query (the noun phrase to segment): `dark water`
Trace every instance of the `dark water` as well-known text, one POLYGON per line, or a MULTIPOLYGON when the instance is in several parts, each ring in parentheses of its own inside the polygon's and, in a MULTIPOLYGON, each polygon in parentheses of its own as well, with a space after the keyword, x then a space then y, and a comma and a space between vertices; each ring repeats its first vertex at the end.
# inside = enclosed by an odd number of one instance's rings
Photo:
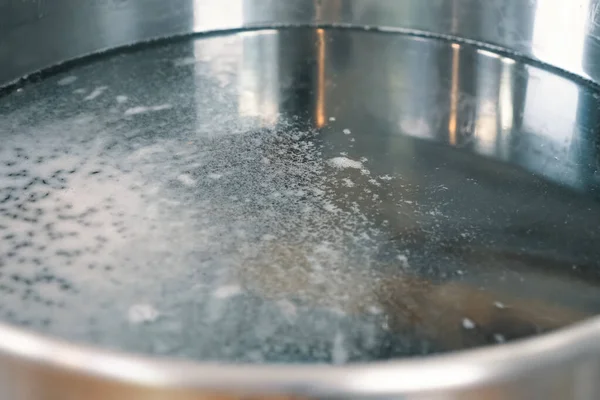
POLYGON ((551 330, 584 319, 600 310, 599 238, 597 94, 592 88, 544 70, 472 47, 422 38, 357 31, 292 29, 249 32, 184 41, 130 52, 87 63, 0 98, 0 312, 2 320, 54 336, 128 351, 202 359, 254 362, 348 362, 420 355, 499 343, 551 330))

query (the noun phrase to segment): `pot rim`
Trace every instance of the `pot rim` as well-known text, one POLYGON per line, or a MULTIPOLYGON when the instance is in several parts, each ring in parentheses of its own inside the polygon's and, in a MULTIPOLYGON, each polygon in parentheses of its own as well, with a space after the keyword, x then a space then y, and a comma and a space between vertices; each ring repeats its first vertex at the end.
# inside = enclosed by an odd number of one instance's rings
POLYGON ((401 393, 420 393, 477 387, 509 380, 535 370, 546 369, 596 355, 600 348, 600 317, 596 317, 550 333, 505 344, 455 352, 407 359, 342 365, 242 364, 203 362, 170 358, 161 358, 105 349, 98 346, 71 343, 5 324, 0 322, 0 353, 36 367, 85 376, 100 380, 109 380, 126 384, 160 389, 242 390, 246 393, 291 393, 323 396, 332 395, 348 395, 383 396, 401 393))

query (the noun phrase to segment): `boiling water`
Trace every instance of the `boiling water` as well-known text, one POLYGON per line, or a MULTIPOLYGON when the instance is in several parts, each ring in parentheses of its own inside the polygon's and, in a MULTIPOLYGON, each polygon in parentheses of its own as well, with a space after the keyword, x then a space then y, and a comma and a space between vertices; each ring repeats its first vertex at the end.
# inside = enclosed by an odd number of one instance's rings
POLYGON ((291 29, 249 32, 203 38, 138 49, 88 62, 14 91, 0 99, 0 317, 5 321, 58 337, 128 351, 211 360, 247 362, 347 362, 426 354, 502 342, 549 330, 586 318, 600 309, 599 273, 597 269, 600 209, 594 195, 598 180, 594 116, 599 103, 593 87, 482 49, 425 38, 346 30, 291 29))

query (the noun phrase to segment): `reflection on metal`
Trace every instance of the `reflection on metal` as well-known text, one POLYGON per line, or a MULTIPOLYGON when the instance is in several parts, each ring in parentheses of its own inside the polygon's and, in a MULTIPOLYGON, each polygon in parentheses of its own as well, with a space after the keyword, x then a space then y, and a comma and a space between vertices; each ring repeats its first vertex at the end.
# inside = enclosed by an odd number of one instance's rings
MULTIPOLYGON (((278 78, 279 74, 278 55, 278 36, 276 31, 268 31, 268 33, 262 32, 258 39, 260 44, 258 48, 253 41, 244 42, 241 49, 241 57, 237 62, 239 81, 237 85, 239 100, 238 108, 241 116, 258 118, 267 124, 273 124, 278 120, 279 106, 279 91, 278 78), (250 47, 247 43, 251 43, 250 47)), ((254 36, 256 32, 243 33, 243 35, 254 36)))
POLYGON ((514 90, 512 82, 513 74, 513 68, 514 63, 506 63, 503 57, 501 65, 501 72, 499 94, 499 112, 500 128, 498 146, 499 147, 498 151, 505 157, 509 155, 509 144, 508 139, 514 127, 514 110, 515 106, 513 96, 514 95, 513 90, 514 90))
POLYGON ((478 49, 477 52, 478 53, 484 56, 491 58, 501 58, 501 56, 496 53, 483 49, 478 49))
POLYGON ((577 160, 573 160, 574 155, 569 152, 570 144, 579 134, 577 116, 579 105, 579 95, 580 89, 567 80, 541 71, 530 70, 523 114, 522 130, 527 133, 521 140, 523 146, 513 149, 513 153, 527 169, 561 182, 570 182, 569 185, 575 188, 582 188, 582 183, 577 178, 577 160), (555 110, 562 110, 558 114, 555 110), (539 155, 533 157, 534 152, 539 155))
MULTIPOLYGON (((221 29, 229 25, 238 26, 242 25, 245 19, 244 10, 244 1, 233 1, 227 0, 210 3, 204 0, 191 0, 193 3, 193 29, 196 30, 210 29, 208 30, 221 29)), ((173 5, 173 9, 177 9, 177 5, 173 5)))
POLYGON ((476 137, 475 146, 478 152, 488 155, 493 155, 497 153, 498 126, 497 122, 498 118, 497 111, 497 106, 495 99, 491 99, 483 99, 479 102, 476 116, 475 127, 475 133, 476 137))
POLYGON ((458 109, 458 104, 460 99, 459 86, 460 50, 460 45, 453 42, 452 47, 451 81, 450 98, 450 108, 448 128, 449 136, 449 142, 452 146, 457 144, 457 131, 458 109))
POLYGON ((325 73, 326 53, 327 49, 326 46, 325 31, 322 29, 316 29, 317 39, 317 70, 318 68, 317 77, 316 100, 316 109, 315 118, 317 127, 320 128, 326 124, 326 112, 325 108, 326 100, 325 98, 326 94, 326 78, 325 73))
POLYGON ((513 96, 511 84, 511 71, 509 66, 503 63, 502 66, 499 100, 500 117, 501 129, 505 131, 511 130, 513 126, 513 101, 512 96, 513 96))
POLYGON ((579 88, 568 81, 556 76, 549 76, 545 73, 533 73, 528 81, 525 101, 524 118, 524 128, 557 143, 561 143, 572 134, 579 101, 579 88), (561 110, 561 114, 556 114, 554 110, 561 110))
POLYGON ((597 45, 592 43, 600 36, 598 0, 445 0, 424 2, 420 0, 349 0, 345 1, 273 0, 147 0, 142 3, 131 1, 53 0, 51 8, 48 1, 0 0, 0 60, 14 60, 0 69, 0 86, 21 76, 80 55, 116 46, 178 34, 278 24, 294 25, 312 23, 365 26, 400 27, 446 35, 453 35, 498 45, 541 60, 600 82, 600 63, 587 61, 597 53, 597 45), (128 13, 132 16, 128 23, 136 29, 115 29, 115 23, 108 25, 98 21, 119 21, 121 16, 128 13), (36 48, 36 57, 28 57, 28 50, 36 48), (40 14, 38 8, 41 3, 44 12, 40 14))
MULTIPOLYGON (((245 43, 238 40, 230 40, 225 49, 219 44, 215 46, 207 42, 193 42, 193 54, 188 58, 176 61, 184 65, 193 64, 198 88, 205 84, 204 76, 209 72, 213 84, 221 88, 223 92, 222 98, 215 98, 214 101, 223 101, 226 91, 234 90, 238 98, 237 110, 240 116, 257 118, 268 124, 272 124, 277 120, 279 112, 279 88, 277 82, 279 72, 277 58, 277 44, 278 36, 275 31, 264 30, 260 34, 256 32, 248 32, 241 34, 248 37, 259 36, 261 45, 250 48, 245 47, 245 43), (237 81, 232 86, 231 76, 237 76, 237 81)), ((195 94, 199 97, 198 104, 203 104, 202 98, 207 95, 200 90, 195 94)), ((206 121, 198 121, 201 125, 206 121)))
POLYGON ((553 1, 537 1, 536 7, 532 41, 535 49, 534 53, 536 57, 554 62, 560 60, 566 60, 574 70, 581 70, 584 58, 585 42, 580 39, 585 36, 588 29, 588 23, 590 4, 590 0, 569 0, 569 2, 577 6, 571 7, 558 7, 553 1))
POLYGON ((501 65, 499 56, 489 51, 478 49, 477 53, 480 66, 472 71, 474 83, 474 90, 462 89, 463 96, 468 96, 470 107, 461 109, 462 119, 466 121, 467 127, 474 125, 474 132, 467 130, 461 130, 461 136, 466 136, 463 140, 467 144, 472 144, 472 148, 483 154, 490 155, 496 155, 498 150, 499 124, 499 95, 502 79, 499 72, 501 65))

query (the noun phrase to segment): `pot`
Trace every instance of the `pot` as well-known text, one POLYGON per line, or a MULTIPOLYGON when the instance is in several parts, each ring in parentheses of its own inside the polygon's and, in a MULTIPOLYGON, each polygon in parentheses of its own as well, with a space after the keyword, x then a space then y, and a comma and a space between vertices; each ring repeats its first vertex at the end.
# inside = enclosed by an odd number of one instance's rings
POLYGON ((0 141, 1 180, 0 309, 0 396, 4 399, 111 399, 296 398, 506 399, 595 399, 600 394, 598 266, 600 231, 598 124, 600 68, 596 62, 600 29, 597 0, 431 0, 326 0, 320 1, 186 0, 26 1, 0 0, 0 141))

